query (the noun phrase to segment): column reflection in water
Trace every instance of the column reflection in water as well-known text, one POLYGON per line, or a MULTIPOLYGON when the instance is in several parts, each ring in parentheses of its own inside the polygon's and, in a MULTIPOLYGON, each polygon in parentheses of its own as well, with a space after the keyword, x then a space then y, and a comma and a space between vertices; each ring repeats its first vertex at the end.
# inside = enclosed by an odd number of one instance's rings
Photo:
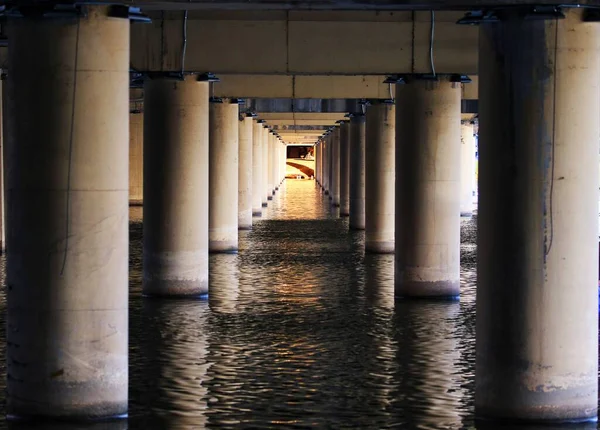
MULTIPOLYGON (((138 334, 142 337, 137 342, 141 347, 140 361, 144 361, 144 373, 140 375, 143 381, 131 384, 137 386, 142 385, 138 400, 143 409, 143 422, 137 423, 135 418, 130 419, 132 426, 143 425, 147 428, 181 429, 202 428, 208 423, 206 412, 209 398, 207 389, 209 363, 207 359, 209 345, 208 334, 208 305, 205 301, 152 299, 142 301, 142 328, 138 334)), ((135 363, 132 356, 132 365, 138 367, 141 363, 135 363)))
MULTIPOLYGON (((367 338, 372 347, 373 360, 369 367, 369 379, 373 385, 373 399, 376 403, 382 421, 378 422, 379 427, 390 427, 394 425, 394 414, 391 408, 397 395, 394 375, 398 372, 398 364, 396 359, 397 343, 393 336, 394 330, 394 254, 364 254, 364 267, 365 272, 364 287, 366 326, 370 328, 367 338)), ((364 245, 361 249, 364 253, 364 245)))
POLYGON ((463 359, 459 345, 458 333, 460 322, 460 304, 455 302, 424 300, 396 300, 395 305, 395 338, 397 349, 398 372, 396 376, 398 391, 396 395, 396 412, 402 415, 397 418, 410 428, 461 428, 463 418, 471 412, 462 401, 466 394, 460 367, 463 359))
POLYGON ((223 254, 221 255, 211 255, 209 262, 209 304, 211 312, 224 313, 232 313, 236 311, 239 293, 238 255, 232 254, 223 254))

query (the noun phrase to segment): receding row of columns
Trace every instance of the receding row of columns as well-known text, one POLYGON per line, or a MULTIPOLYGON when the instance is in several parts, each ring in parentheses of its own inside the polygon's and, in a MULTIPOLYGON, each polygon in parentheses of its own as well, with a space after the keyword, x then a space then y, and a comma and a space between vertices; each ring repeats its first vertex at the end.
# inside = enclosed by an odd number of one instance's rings
MULTIPOLYGON (((42 19, 34 15, 10 20, 9 75, 7 83, 5 163, 7 266, 7 411, 10 417, 44 417, 90 419, 125 416, 128 402, 128 240, 129 162, 128 151, 129 21, 111 16, 109 6, 89 6, 85 15, 72 20, 42 19)), ((597 415, 598 391, 598 238, 597 234, 600 43, 598 24, 584 21, 582 9, 564 10, 565 19, 524 21, 517 9, 506 10, 500 21, 480 24, 480 178, 479 182, 477 336, 475 406, 478 417, 553 422, 594 420, 597 415)), ((144 293, 150 295, 198 296, 207 291, 210 186, 208 84, 190 76, 182 80, 151 79, 146 82, 144 116, 144 293)), ((452 295, 458 292, 458 219, 460 212, 460 92, 458 86, 442 77, 436 81, 416 81, 397 87, 395 157, 395 220, 396 281, 398 295, 452 295)), ((349 211, 351 228, 365 228, 365 162, 380 166, 378 181, 384 181, 390 164, 365 154, 365 116, 352 117, 343 147, 349 146, 349 211)), ((334 144, 325 142, 318 149, 318 181, 330 191, 335 182, 329 176, 334 144)), ((381 105, 374 114, 378 146, 389 141, 390 116, 381 105)), ((271 195, 279 177, 266 175, 261 186, 261 207, 271 195)), ((270 135, 263 128, 262 168, 275 163, 266 146, 270 135)), ((223 149, 223 157, 239 157, 239 147, 223 149)), ((230 141, 230 131, 221 133, 222 142, 230 141)), ((239 186, 237 170, 230 181, 239 186)), ((383 205, 373 213, 386 215, 383 205)), ((239 202, 237 193, 226 198, 239 202)))
POLYGON ((365 230, 365 251, 377 253, 396 253, 396 295, 401 296, 457 297, 459 293, 459 234, 461 209, 469 204, 461 205, 461 174, 470 180, 468 201, 472 204, 475 150, 472 124, 461 124, 460 100, 461 84, 453 81, 448 76, 439 76, 436 80, 418 79, 397 86, 397 103, 390 100, 371 101, 365 113, 353 114, 349 122, 343 122, 317 145, 318 180, 334 206, 342 201, 340 189, 344 188, 344 204, 348 194, 349 229, 365 230), (461 157, 471 159, 466 165, 467 173, 461 173, 461 157), (469 152, 465 155, 461 155, 461 147, 469 152), (346 148, 342 157, 339 147, 346 148))
MULTIPOLYGON (((478 416, 500 419, 573 422, 593 419, 597 416, 598 324, 598 171, 600 95, 598 76, 600 72, 600 44, 598 24, 584 22, 582 10, 572 9, 564 12, 566 18, 525 22, 517 11, 507 11, 500 23, 480 26, 480 129, 478 227, 477 349, 475 406, 478 416)), ((473 127, 460 122, 460 86, 440 76, 436 81, 416 80, 397 86, 396 97, 395 176, 395 296, 406 297, 456 297, 460 292, 460 214, 472 213, 473 127)), ((381 221, 391 205, 384 184, 393 183, 387 175, 391 163, 383 157, 393 149, 387 132, 381 104, 367 108, 367 157, 364 153, 363 132, 359 127, 366 117, 357 114, 350 123, 350 228, 367 228, 365 249, 373 250, 374 237, 390 237, 381 221), (364 212, 359 202, 366 201, 364 212), (365 223, 356 222, 365 216, 365 223)), ((331 194, 331 152, 317 150, 318 164, 325 171, 316 179, 331 194)), ((330 136, 319 147, 334 144, 330 136)))

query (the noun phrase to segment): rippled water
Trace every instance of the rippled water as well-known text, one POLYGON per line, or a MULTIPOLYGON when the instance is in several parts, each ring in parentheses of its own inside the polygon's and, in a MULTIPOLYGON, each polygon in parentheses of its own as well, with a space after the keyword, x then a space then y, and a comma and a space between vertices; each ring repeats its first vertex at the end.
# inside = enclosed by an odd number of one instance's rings
MULTIPOLYGON (((264 427, 381 428, 385 427, 445 429, 474 428, 473 412, 475 341, 475 221, 461 221, 462 293, 460 302, 395 301, 393 295, 393 255, 364 255, 363 248, 364 232, 348 232, 347 219, 340 219, 312 181, 288 180, 274 199, 263 218, 255 219, 254 230, 240 233, 240 252, 236 255, 214 255, 210 257, 210 300, 204 301, 145 299, 141 298, 141 208, 131 208, 130 417, 127 422, 94 426, 103 429, 131 428, 170 429, 264 427)), ((0 384, 4 384, 4 359, 0 361, 0 384)), ((2 330, 0 341, 3 356, 4 334, 2 330)))

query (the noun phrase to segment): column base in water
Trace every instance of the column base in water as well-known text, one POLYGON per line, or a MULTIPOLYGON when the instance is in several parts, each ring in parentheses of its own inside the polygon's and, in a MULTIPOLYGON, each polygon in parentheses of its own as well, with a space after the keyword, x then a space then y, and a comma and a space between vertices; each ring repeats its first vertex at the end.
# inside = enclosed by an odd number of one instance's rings
POLYGON ((426 299, 449 300, 458 300, 460 295, 460 281, 403 281, 400 288, 397 285, 395 296, 402 298, 419 298, 426 299))

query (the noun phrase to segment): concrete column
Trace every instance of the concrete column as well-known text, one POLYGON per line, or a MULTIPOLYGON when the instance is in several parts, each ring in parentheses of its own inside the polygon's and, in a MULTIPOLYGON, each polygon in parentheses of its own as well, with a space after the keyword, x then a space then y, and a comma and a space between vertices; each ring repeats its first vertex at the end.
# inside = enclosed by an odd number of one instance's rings
POLYGON ((331 147, 330 140, 330 136, 326 136, 323 140, 323 186, 324 194, 328 196, 329 194, 330 167, 330 159, 329 152, 331 147))
POLYGON ((209 188, 209 252, 237 252, 238 245, 238 147, 239 129, 238 125, 239 105, 232 99, 225 99, 211 102, 210 107, 209 188))
POLYGON ((130 126, 129 135, 129 204, 136 206, 143 204, 143 112, 129 113, 129 122, 130 126))
POLYGON ((315 168, 315 180, 318 185, 319 181, 319 174, 320 176, 319 167, 320 158, 319 154, 319 150, 320 148, 318 140, 314 147, 315 168))
POLYGON ((263 189, 264 189, 262 181, 263 177, 263 163, 262 165, 263 157, 263 145, 262 134, 263 128, 261 124, 255 122, 253 125, 252 152, 252 216, 262 216, 262 203, 263 189))
POLYGON ((396 185, 395 288, 397 296, 410 297, 442 297, 453 298, 459 296, 460 228, 460 129, 461 109, 460 105, 461 89, 460 84, 452 82, 446 77, 439 77, 437 81, 415 80, 405 85, 397 85, 396 122, 396 185))
POLYGON ((274 173, 274 160, 275 142, 274 144, 275 137, 269 129, 267 137, 267 148, 268 152, 267 165, 267 192, 268 200, 272 200, 274 193, 274 180, 275 182, 274 173))
POLYGON ((268 174, 269 170, 268 165, 269 161, 269 136, 270 132, 266 126, 263 126, 262 132, 262 136, 263 164, 263 170, 262 174, 263 178, 262 182, 263 186, 262 206, 267 208, 269 197, 273 198, 270 193, 268 181, 268 174))
POLYGON ((469 122, 463 122, 461 126, 461 199, 460 212, 461 216, 468 217, 472 216, 474 199, 473 195, 475 182, 475 141, 473 124, 469 122))
POLYGON ((562 9, 567 18, 561 20, 525 21, 515 11, 505 10, 505 20, 480 26, 480 157, 478 237, 477 342, 475 406, 477 416, 486 418, 551 422, 596 420, 598 400, 598 166, 600 46, 600 28, 596 22, 582 22, 583 9, 562 9))
POLYGON ((252 228, 252 189, 253 145, 253 121, 252 117, 246 117, 239 122, 238 169, 238 229, 247 230, 252 228))
POLYGON ((360 230, 365 229, 365 145, 366 141, 365 116, 361 114, 356 114, 351 117, 350 132, 350 178, 349 225, 350 229, 360 230))
POLYGON ((350 125, 348 121, 341 122, 340 131, 340 216, 349 216, 349 208, 350 160, 350 125))
POLYGON ((7 139, 5 143, 7 206, 7 323, 6 337, 7 375, 7 416, 12 419, 38 419, 93 420, 121 416, 127 413, 128 391, 128 253, 129 20, 108 17, 109 7, 89 5, 85 16, 65 20, 27 16, 9 20, 10 48, 8 56, 11 72, 7 87, 7 139))
POLYGON ((274 158, 275 176, 274 185, 275 191, 279 189, 280 182, 281 166, 281 141, 276 136, 275 145, 275 160, 274 158))
POLYGON ((196 297, 208 293, 208 200, 209 196, 208 181, 209 133, 208 82, 198 82, 196 77, 189 76, 183 81, 168 78, 146 80, 144 90, 144 211, 143 222, 144 258, 143 291, 145 295, 157 296, 196 297))
POLYGON ((366 138, 369 148, 366 152, 365 175, 365 248, 366 252, 385 253, 394 253, 395 207, 395 147, 396 143, 395 128, 395 107, 392 101, 373 102, 366 112, 366 138))
POLYGON ((340 127, 336 126, 331 135, 331 190, 330 194, 333 207, 340 207, 340 127))
POLYGON ((322 168, 323 160, 323 143, 322 139, 320 139, 317 144, 317 157, 316 161, 317 175, 317 180, 320 187, 322 188, 323 176, 323 166, 322 168))

